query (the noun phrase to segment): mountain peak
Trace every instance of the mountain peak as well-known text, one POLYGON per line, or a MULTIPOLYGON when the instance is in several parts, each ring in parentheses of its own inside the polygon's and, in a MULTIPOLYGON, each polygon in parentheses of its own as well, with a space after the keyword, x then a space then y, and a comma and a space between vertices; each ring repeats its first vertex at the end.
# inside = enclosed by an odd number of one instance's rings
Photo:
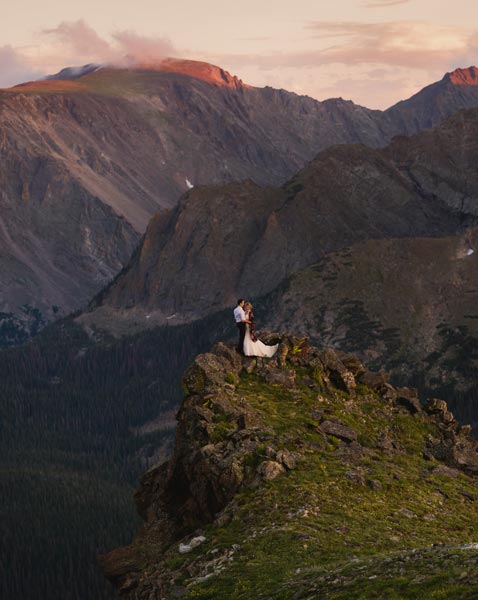
POLYGON ((460 68, 455 69, 454 71, 445 75, 445 79, 446 79, 455 85, 469 85, 478 86, 478 68, 473 66, 464 69, 460 68))
MULTIPOLYGON (((247 87, 238 77, 232 75, 227 71, 218 66, 206 62, 191 60, 171 58, 167 58, 161 61, 137 62, 132 60, 123 65, 102 65, 93 63, 77 67, 65 67, 57 73, 35 81, 20 84, 11 89, 16 90, 20 88, 24 91, 34 90, 63 91, 68 85, 96 72, 102 70, 109 74, 116 71, 151 71, 182 74, 213 85, 235 89, 247 87)), ((72 86, 74 91, 79 86, 72 86)))
POLYGON ((137 68, 153 68, 158 70, 182 74, 222 87, 227 87, 236 89, 244 86, 242 80, 232 75, 227 71, 215 65, 205 62, 193 60, 167 58, 156 66, 140 64, 137 68))

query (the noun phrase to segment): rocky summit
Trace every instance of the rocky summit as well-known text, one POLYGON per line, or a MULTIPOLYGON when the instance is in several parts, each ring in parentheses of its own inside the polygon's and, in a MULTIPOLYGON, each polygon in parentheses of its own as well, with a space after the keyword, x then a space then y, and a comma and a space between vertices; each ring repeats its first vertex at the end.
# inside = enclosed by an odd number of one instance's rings
POLYGON ((353 355, 311 346, 306 338, 271 334, 263 336, 264 341, 281 343, 274 359, 242 358, 226 344, 219 343, 208 353, 199 355, 183 377, 185 397, 179 411, 175 448, 171 459, 147 471, 134 498, 145 524, 131 545, 99 557, 103 570, 116 587, 118 597, 141 599, 315 599, 426 598, 471 599, 478 595, 478 497, 475 486, 478 473, 478 447, 469 427, 457 423, 444 400, 419 398, 415 389, 392 387, 385 372, 371 372, 353 355))

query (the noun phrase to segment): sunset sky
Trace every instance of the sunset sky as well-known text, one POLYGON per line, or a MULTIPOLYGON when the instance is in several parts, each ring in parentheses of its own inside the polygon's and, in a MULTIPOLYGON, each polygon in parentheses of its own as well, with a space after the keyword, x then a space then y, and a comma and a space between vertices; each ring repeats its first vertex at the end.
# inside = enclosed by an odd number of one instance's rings
POLYGON ((371 108, 385 108, 410 95, 457 67, 465 67, 478 64, 478 2, 474 0, 315 0, 244 0, 234 3, 217 0, 138 0, 134 2, 121 0, 86 0, 71 2, 67 0, 49 0, 48 4, 30 0, 17 0, 2 7, 0 26, 0 86, 4 87, 55 72, 66 66, 97 62, 120 63, 126 54, 141 60, 158 60, 167 56, 204 60, 218 64, 251 85, 280 87, 319 99, 340 96, 371 108))

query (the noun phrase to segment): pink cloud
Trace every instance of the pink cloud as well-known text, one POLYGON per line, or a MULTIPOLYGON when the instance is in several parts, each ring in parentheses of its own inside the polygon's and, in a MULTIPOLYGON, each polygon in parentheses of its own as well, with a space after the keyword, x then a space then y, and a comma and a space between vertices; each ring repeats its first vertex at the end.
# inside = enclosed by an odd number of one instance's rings
POLYGON ((100 37, 83 19, 75 22, 63 22, 56 28, 43 31, 46 35, 51 36, 59 43, 71 63, 80 64, 88 62, 109 63, 119 64, 141 62, 153 62, 158 61, 177 53, 171 42, 167 38, 142 36, 132 31, 120 31, 113 33, 111 41, 100 37))
POLYGON ((114 39, 119 53, 124 57, 128 57, 138 62, 154 62, 178 54, 170 40, 166 38, 151 37, 143 36, 131 31, 121 31, 113 34, 114 39))
POLYGON ((474 32, 457 27, 436 25, 422 22, 400 22, 369 23, 353 22, 317 22, 309 24, 306 28, 313 33, 313 39, 317 39, 318 48, 288 53, 279 52, 267 54, 241 55, 225 55, 216 58, 230 65, 253 65, 266 70, 288 67, 309 68, 330 64, 361 65, 381 65, 425 69, 429 70, 439 68, 444 71, 456 65, 457 60, 466 65, 475 63, 478 55, 478 38, 474 32), (326 48, 322 43, 327 40, 332 41, 326 48))
POLYGON ((312 23, 308 28, 315 31, 318 39, 335 35, 344 41, 321 52, 322 60, 329 62, 341 62, 349 64, 382 64, 423 68, 432 68, 438 65, 445 67, 456 59, 458 54, 467 55, 471 58, 476 56, 477 45, 474 33, 457 27, 436 25, 423 22, 404 21, 400 22, 366 23, 349 22, 337 23, 312 23))
POLYGON ((44 72, 32 66, 26 57, 20 52, 10 46, 0 47, 0 87, 9 87, 22 81, 26 81, 36 79, 44 75, 44 72))
POLYGON ((69 53, 80 56, 97 57, 96 62, 113 60, 115 53, 112 48, 110 43, 101 38, 93 29, 82 20, 74 22, 62 22, 55 28, 43 31, 44 34, 54 37, 57 41, 67 49, 69 53))

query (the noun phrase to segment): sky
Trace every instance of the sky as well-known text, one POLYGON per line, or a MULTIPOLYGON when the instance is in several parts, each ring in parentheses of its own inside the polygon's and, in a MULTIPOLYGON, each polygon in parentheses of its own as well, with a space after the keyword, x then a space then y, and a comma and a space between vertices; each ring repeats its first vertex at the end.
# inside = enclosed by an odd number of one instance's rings
POLYGON ((478 2, 474 0, 280 0, 244 0, 234 3, 217 0, 74 0, 50 0, 47 4, 34 0, 16 0, 3 7, 0 25, 0 87, 6 87, 56 72, 66 66, 77 66, 91 62, 122 64, 126 58, 141 61, 158 61, 168 56, 208 61, 221 66, 250 85, 282 88, 319 99, 341 97, 371 108, 383 109, 413 94, 457 67, 478 66, 478 2))

